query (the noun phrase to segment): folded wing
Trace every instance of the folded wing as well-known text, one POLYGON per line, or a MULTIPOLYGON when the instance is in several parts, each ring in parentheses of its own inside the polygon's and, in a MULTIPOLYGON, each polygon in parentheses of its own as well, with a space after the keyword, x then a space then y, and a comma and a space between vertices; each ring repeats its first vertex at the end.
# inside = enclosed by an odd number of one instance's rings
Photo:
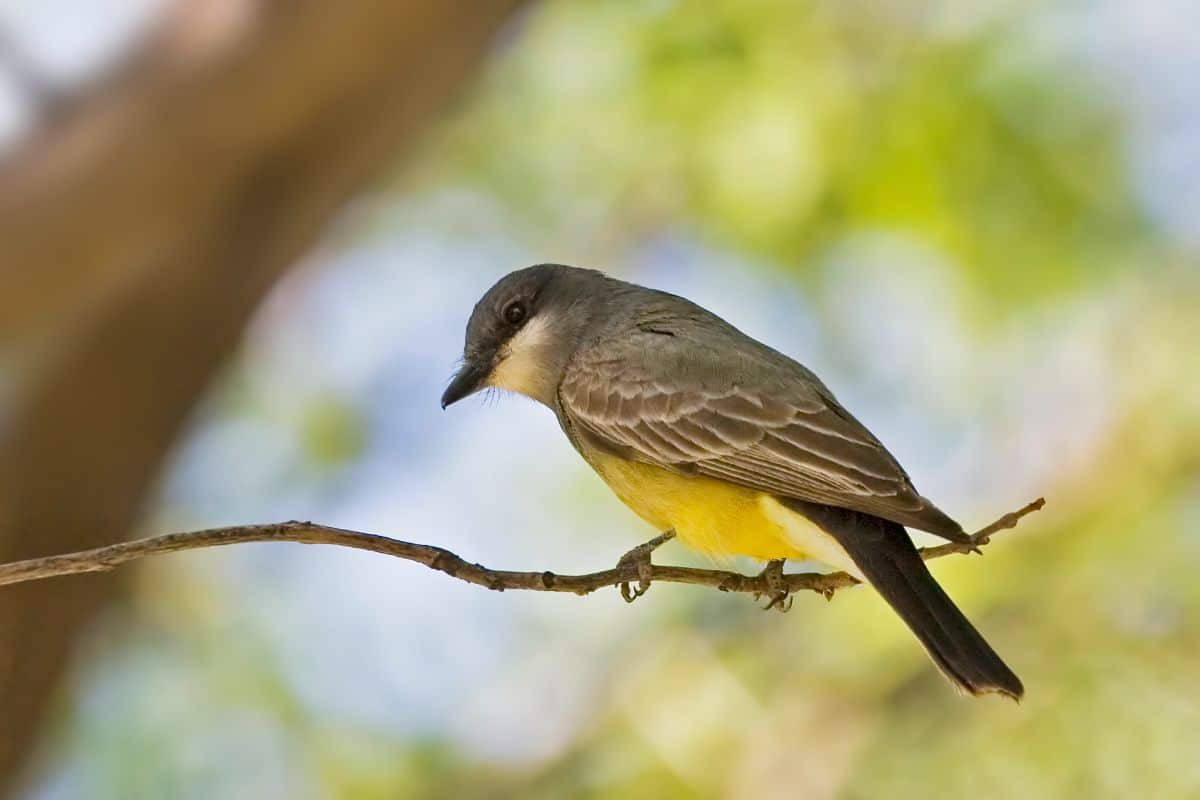
POLYGON ((917 493, 906 472, 876 438, 840 405, 825 386, 804 367, 730 328, 721 331, 722 341, 712 342, 712 330, 686 322, 674 325, 659 323, 654 331, 639 330, 615 343, 594 347, 577 355, 567 370, 559 388, 560 410, 575 433, 599 448, 626 457, 683 472, 713 477, 776 495, 861 511, 958 541, 967 538, 960 526, 917 493), (747 348, 732 348, 727 345, 729 333, 744 338, 747 348))

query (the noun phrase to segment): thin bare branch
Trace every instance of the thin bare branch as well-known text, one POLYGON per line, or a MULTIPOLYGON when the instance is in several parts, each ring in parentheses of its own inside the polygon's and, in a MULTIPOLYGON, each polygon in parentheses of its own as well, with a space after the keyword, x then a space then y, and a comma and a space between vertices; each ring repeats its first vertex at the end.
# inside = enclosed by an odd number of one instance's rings
MULTIPOLYGON (((307 522, 292 521, 283 523, 237 526, 169 534, 63 555, 32 559, 0 565, 0 586, 87 572, 104 572, 142 558, 190 550, 254 542, 286 542, 333 545, 363 550, 415 562, 463 581, 494 590, 527 590, 587 594, 599 589, 639 580, 638 564, 625 561, 611 569, 580 575, 561 575, 550 571, 530 572, 495 570, 466 560, 444 548, 407 542, 374 534, 331 527, 307 522)), ((729 571, 653 565, 651 577, 653 581, 711 586, 722 591, 764 594, 778 591, 780 587, 763 575, 749 576, 729 571)), ((926 560, 954 554, 972 552, 985 545, 996 532, 1015 527, 1023 517, 1042 508, 1045 499, 1039 499, 1016 511, 1005 515, 972 536, 974 544, 950 543, 920 550, 926 560)), ((823 573, 812 572, 783 575, 786 591, 812 590, 830 596, 838 589, 857 584, 857 580, 845 572, 823 573)))

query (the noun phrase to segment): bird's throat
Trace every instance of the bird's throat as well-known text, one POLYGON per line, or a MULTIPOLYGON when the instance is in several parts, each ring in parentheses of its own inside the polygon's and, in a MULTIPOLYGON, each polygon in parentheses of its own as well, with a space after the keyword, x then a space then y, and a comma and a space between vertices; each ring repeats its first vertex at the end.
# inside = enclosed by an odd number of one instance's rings
POLYGON ((546 320, 535 317, 509 340, 501 350, 496 364, 488 380, 488 384, 497 388, 516 392, 548 405, 552 405, 555 395, 557 378, 554 360, 550 357, 552 350, 551 332, 546 320))

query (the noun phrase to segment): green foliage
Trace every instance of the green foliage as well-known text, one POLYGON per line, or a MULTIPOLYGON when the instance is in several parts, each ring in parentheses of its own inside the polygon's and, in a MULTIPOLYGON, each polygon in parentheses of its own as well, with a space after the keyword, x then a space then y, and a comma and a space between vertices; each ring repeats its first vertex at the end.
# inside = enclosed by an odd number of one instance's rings
POLYGON ((312 399, 303 410, 303 415, 299 425, 305 452, 315 464, 328 467, 336 467, 353 461, 363 451, 365 435, 363 422, 357 410, 339 398, 331 395, 324 395, 312 399))
MULTIPOLYGON (((939 35, 917 19, 896 19, 877 6, 756 0, 738 3, 552 3, 533 19, 520 48, 506 56, 446 145, 462 179, 483 184, 543 228, 565 235, 628 241, 681 225, 707 240, 759 255, 787 270, 812 269, 829 246, 856 230, 886 229, 912 238, 952 259, 981 297, 1009 309, 1066 291, 1077 291, 1115 269, 1128 268, 1148 242, 1148 232, 1127 187, 1118 114, 1082 75, 1029 51, 1030 25, 1015 11, 958 34, 939 35)), ((901 4, 892 14, 922 14, 901 4)))

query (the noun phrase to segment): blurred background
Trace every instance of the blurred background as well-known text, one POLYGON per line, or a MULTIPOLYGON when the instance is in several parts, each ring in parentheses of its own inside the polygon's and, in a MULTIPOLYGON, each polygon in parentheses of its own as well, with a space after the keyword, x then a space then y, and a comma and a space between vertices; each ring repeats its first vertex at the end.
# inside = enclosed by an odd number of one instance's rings
MULTIPOLYGON (((1200 12, 1190 1, 687 0, 284 3, 265 0, 3 0, 0 4, 0 562, 69 551, 166 531, 301 518, 443 546, 497 569, 602 570, 653 532, 616 501, 569 447, 548 411, 518 397, 438 409, 472 303, 504 272, 543 260, 583 265, 688 296, 813 368, 906 465, 918 487, 971 529, 1042 494, 1049 505, 975 558, 943 558, 932 569, 1027 684, 1022 704, 958 698, 884 603, 867 590, 798 597, 790 615, 763 614, 747 597, 664 584, 630 607, 612 589, 589 597, 480 590, 399 560, 329 548, 260 544, 163 557, 116 573, 0 588, 0 787, 28 800, 79 798, 718 797, 724 798, 1200 797, 1200 215, 1200 12)), ((657 561, 705 565, 672 542, 657 561)))

